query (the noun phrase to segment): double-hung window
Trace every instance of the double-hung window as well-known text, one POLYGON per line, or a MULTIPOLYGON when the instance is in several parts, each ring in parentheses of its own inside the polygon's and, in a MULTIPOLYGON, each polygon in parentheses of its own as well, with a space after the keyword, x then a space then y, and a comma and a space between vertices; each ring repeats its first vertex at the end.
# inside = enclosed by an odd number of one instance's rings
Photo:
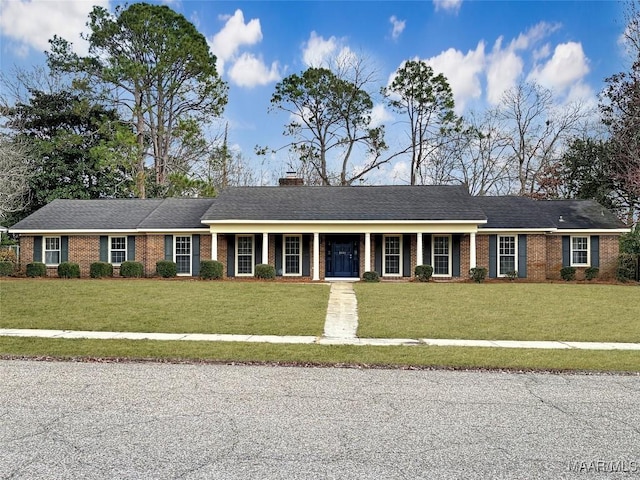
POLYGON ((283 275, 288 276, 301 276, 301 259, 302 255, 301 240, 301 236, 283 236, 284 246, 284 266, 283 275))
POLYGON ((516 236, 498 236, 498 276, 507 276, 509 273, 517 271, 517 245, 516 236))
POLYGON ((191 236, 175 236, 174 239, 175 244, 174 248, 175 254, 175 261, 177 268, 177 273, 184 275, 191 275, 191 236))
POLYGON ((589 266, 589 236, 575 236, 571 238, 571 266, 589 266))
POLYGON ((433 265, 433 276, 451 276, 451 236, 447 236, 433 235, 433 265))
POLYGON ((401 276, 402 272, 401 270, 402 238, 401 236, 384 236, 384 263, 383 276, 401 276))
POLYGON ((126 260, 127 244, 127 237, 110 237, 109 246, 110 249, 109 254, 110 263, 115 265, 119 265, 126 260))
POLYGON ((61 251, 60 242, 60 237, 44 237, 44 257, 46 265, 58 265, 60 262, 61 251))
POLYGON ((254 263, 254 239, 253 235, 238 235, 236 238, 236 275, 241 276, 252 276, 254 273, 253 269, 254 263))

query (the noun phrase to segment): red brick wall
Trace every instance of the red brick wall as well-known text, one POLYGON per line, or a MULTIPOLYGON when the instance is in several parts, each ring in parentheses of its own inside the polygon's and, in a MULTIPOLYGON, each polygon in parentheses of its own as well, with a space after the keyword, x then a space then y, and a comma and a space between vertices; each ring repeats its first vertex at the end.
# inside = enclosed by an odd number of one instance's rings
POLYGON ((484 235, 476 234, 476 263, 477 267, 483 267, 489 269, 489 235, 484 235))
POLYGON ((545 280, 547 274, 546 270, 547 260, 547 242, 544 234, 529 234, 527 237, 527 279, 535 281, 541 281, 545 280))
MULTIPOLYGON (((461 235, 460 246, 460 279, 469 279, 470 261, 470 235, 461 235)), ((476 240, 477 242, 477 235, 476 240)))

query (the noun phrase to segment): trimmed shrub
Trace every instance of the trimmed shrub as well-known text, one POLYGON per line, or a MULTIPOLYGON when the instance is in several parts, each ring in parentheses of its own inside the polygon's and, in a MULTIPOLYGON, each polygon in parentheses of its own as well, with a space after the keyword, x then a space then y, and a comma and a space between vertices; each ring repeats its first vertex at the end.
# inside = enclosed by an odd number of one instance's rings
POLYGON ((483 283, 487 275, 487 268, 485 267, 474 267, 469 270, 469 274, 472 280, 477 283, 483 283))
POLYGON ((34 262, 26 265, 26 275, 33 278, 36 277, 46 277, 46 265, 41 262, 34 262))
POLYGON ((428 282, 432 276, 433 272, 433 267, 430 265, 417 265, 415 268, 415 275, 417 279, 421 282, 428 282))
POLYGON ((616 276, 619 281, 625 282, 631 280, 635 280, 637 276, 637 259, 636 255, 628 253, 623 253, 618 256, 618 260, 616 272, 616 276))
POLYGON ((560 273, 561 278, 565 280, 566 281, 571 281, 575 280, 576 270, 576 269, 577 268, 568 266, 569 267, 565 267, 561 268, 560 273))
POLYGON ((120 268, 120 276, 127 278, 139 278, 143 277, 144 267, 142 263, 133 261, 126 261, 121 263, 120 268))
POLYGON ((204 260, 200 262, 200 271, 199 276, 203 279, 223 279, 223 265, 221 262, 213 260, 204 260))
POLYGON ((80 278, 80 268, 78 264, 71 262, 63 262, 58 265, 58 277, 63 278, 80 278))
POLYGON ((105 262, 95 262, 90 265, 90 277, 94 278, 113 277, 113 265, 109 263, 105 262))
POLYGON ((585 269, 585 278, 590 281, 598 277, 599 272, 599 268, 597 267, 589 267, 585 269))
POLYGON ((8 276, 14 273, 15 267, 14 268, 14 263, 10 261, 0 261, 0 276, 5 277, 3 276, 8 276))
POLYGON ((518 272, 515 270, 511 271, 509 271, 505 273, 506 278, 507 278, 511 281, 515 280, 518 276, 518 272))
POLYGON ((369 282, 373 283, 378 282, 380 281, 380 277, 377 271, 368 271, 363 273, 363 281, 365 282, 369 282))
POLYGON ((262 279, 274 279, 276 274, 274 266, 266 264, 258 264, 255 268, 255 277, 262 279))
POLYGON ((177 276, 177 266, 175 262, 165 260, 161 260, 156 263, 156 273, 160 276, 164 278, 171 278, 177 276))

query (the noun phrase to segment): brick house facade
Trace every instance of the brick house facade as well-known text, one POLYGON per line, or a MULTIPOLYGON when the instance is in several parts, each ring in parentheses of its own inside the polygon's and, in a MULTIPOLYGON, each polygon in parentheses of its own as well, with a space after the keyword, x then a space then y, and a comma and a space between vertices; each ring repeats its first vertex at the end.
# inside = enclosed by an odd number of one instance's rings
POLYGON ((101 261, 113 262, 116 276, 121 261, 131 260, 143 263, 145 275, 154 275, 157 260, 170 260, 177 263, 179 275, 198 276, 200 261, 211 259, 221 261, 225 278, 253 277, 256 265, 263 263, 274 265, 278 278, 317 280, 336 278, 361 278, 364 272, 376 270, 386 280, 407 280, 413 278, 416 265, 427 264, 434 268, 434 279, 446 280, 467 279, 470 268, 477 266, 487 267, 490 279, 513 275, 533 281, 557 279, 563 266, 576 266, 578 278, 583 278, 585 269, 591 266, 600 268, 600 277, 615 276, 619 234, 629 230, 610 213, 593 201, 537 201, 520 197, 470 197, 462 187, 441 186, 335 187, 303 187, 286 185, 282 187, 252 187, 227 189, 214 199, 114 200, 56 200, 15 225, 11 231, 20 235, 22 265, 38 260, 48 265, 48 274, 56 275, 57 263, 68 260, 79 264, 82 276, 88 276, 91 263, 101 261))

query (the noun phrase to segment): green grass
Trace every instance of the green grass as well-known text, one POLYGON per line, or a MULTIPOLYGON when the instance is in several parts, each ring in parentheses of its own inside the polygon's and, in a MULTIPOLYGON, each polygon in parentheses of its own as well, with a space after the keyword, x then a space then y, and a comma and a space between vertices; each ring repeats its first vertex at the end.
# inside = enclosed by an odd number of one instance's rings
POLYGON ((325 285, 258 282, 219 282, 172 280, 142 280, 107 279, 99 280, 9 279, 0 281, 0 328, 21 328, 186 333, 213 333, 295 335, 322 335, 329 292, 329 287, 325 285))
POLYGON ((336 346, 316 345, 284 345, 253 343, 213 342, 106 340, 80 340, 0 337, 0 355, 36 357, 75 358, 120 358, 180 361, 259 362, 312 365, 422 366, 465 368, 502 368, 515 369, 640 372, 640 356, 638 352, 626 351, 537 350, 531 349, 436 347, 419 346, 405 347, 336 346))
POLYGON ((469 284, 444 283, 355 284, 358 302, 359 318, 358 337, 439 338, 511 340, 607 341, 612 342, 640 342, 640 289, 636 286, 590 284, 542 284, 507 282, 501 283, 469 284))

